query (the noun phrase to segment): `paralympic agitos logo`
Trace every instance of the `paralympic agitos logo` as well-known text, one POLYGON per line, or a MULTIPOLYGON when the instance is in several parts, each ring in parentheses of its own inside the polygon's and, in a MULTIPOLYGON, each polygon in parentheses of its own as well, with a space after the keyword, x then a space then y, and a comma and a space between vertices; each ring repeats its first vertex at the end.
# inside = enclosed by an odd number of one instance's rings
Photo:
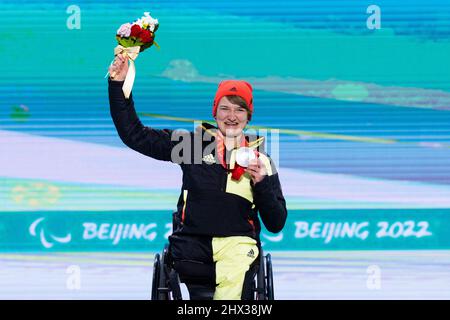
POLYGON ((65 244, 71 241, 72 237, 70 233, 64 236, 56 236, 45 231, 44 226, 42 222, 46 219, 43 217, 36 220, 30 225, 29 230, 30 235, 34 237, 39 237, 41 243, 44 247, 48 249, 53 247, 55 243, 60 243, 65 244))

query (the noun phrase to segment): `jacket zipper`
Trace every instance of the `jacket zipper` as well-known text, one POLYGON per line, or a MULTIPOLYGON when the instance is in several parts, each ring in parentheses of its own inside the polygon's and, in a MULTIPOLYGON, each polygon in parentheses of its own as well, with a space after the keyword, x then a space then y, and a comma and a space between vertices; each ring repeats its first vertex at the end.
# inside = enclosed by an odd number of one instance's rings
POLYGON ((226 188, 228 176, 228 173, 229 175, 228 171, 225 170, 222 183, 221 190, 223 192, 227 191, 226 190, 226 188))

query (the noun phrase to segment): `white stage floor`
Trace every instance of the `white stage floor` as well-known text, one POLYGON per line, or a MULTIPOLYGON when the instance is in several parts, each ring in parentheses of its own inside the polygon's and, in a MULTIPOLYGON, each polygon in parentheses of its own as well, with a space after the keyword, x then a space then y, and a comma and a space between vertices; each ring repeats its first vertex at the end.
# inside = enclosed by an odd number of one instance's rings
MULTIPOLYGON (((273 259, 275 290, 276 299, 294 300, 313 299, 450 299, 450 251, 326 251, 304 252, 279 251, 271 252, 273 259), (378 290, 375 282, 369 281, 371 266, 380 271, 380 287, 378 290)), ((153 255, 145 253, 101 253, 11 254, 0 254, 0 299, 149 299, 151 284, 153 255), (76 276, 78 270, 80 277, 78 282, 76 276)))

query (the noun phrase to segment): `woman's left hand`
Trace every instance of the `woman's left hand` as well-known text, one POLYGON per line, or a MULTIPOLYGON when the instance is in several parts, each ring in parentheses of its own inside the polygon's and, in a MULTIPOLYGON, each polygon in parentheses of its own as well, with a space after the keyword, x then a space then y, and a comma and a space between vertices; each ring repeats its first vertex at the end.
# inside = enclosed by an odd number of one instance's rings
POLYGON ((262 162, 258 157, 257 159, 251 160, 249 164, 249 165, 245 171, 249 174, 250 174, 252 181, 254 185, 262 181, 267 174, 266 168, 262 162))

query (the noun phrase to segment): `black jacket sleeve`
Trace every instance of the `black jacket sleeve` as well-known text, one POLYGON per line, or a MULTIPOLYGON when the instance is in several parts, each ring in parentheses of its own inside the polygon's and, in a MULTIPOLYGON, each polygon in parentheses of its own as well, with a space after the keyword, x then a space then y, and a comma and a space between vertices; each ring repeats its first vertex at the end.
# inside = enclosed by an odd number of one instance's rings
POLYGON ((108 77, 108 88, 110 108, 110 113, 120 138, 130 148, 145 155, 158 160, 171 161, 171 152, 175 142, 171 141, 172 131, 167 129, 161 130, 153 129, 142 124, 135 110, 132 95, 127 100, 122 91, 123 81, 113 81, 108 77))
POLYGON ((274 173, 274 174, 266 176, 258 183, 253 187, 254 201, 263 222, 268 231, 275 233, 280 232, 284 227, 287 217, 286 203, 282 192, 281 185, 279 180, 278 173, 274 173))

